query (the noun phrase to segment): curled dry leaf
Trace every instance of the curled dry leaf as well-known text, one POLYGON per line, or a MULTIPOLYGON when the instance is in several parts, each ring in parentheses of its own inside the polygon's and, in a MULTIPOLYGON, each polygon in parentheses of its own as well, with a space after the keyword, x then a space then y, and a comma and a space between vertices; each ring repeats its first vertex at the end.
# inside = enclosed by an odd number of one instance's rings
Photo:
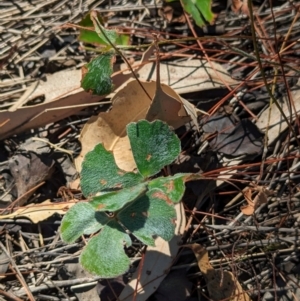
POLYGON ((257 186, 253 188, 249 188, 245 191, 244 192, 244 196, 246 200, 248 203, 248 205, 243 206, 240 208, 243 214, 248 215, 252 215, 257 208, 261 205, 265 203, 267 203, 267 197, 272 193, 266 188, 261 186, 257 186), (253 200, 252 196, 253 192, 258 192, 258 193, 253 200))
POLYGON ((62 215, 63 215, 77 202, 74 200, 69 201, 66 203, 53 203, 49 200, 47 200, 39 204, 29 204, 29 205, 25 207, 21 207, 17 210, 15 211, 11 214, 6 215, 2 215, 0 216, 0 220, 10 218, 10 219, 15 218, 27 218, 31 220, 35 224, 48 218, 54 214, 56 213, 62 215))
POLYGON ((192 244, 184 246, 191 248, 193 251, 197 260, 198 265, 205 279, 207 284, 207 288, 211 299, 215 301, 227 300, 236 301, 251 301, 251 300, 247 293, 243 291, 243 290, 239 282, 231 272, 223 270, 215 270, 210 263, 207 250, 199 244, 192 244))

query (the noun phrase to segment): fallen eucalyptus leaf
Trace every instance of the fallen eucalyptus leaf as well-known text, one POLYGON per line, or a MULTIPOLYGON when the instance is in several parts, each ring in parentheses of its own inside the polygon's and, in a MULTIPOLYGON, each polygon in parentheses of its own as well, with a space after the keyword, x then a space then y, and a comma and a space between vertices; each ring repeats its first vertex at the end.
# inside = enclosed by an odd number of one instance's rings
MULTIPOLYGON (((224 81, 227 85, 234 86, 240 83, 233 79, 223 66, 213 61, 209 62, 205 60, 198 60, 187 60, 178 62, 170 61, 162 61, 160 65, 160 75, 161 83, 169 86, 176 91, 177 94, 196 92, 224 87, 224 81)), ((140 80, 145 81, 156 80, 156 66, 155 62, 146 64, 138 73, 140 80)), ((123 64, 122 68, 126 68, 123 64)))
POLYGON ((54 203, 49 200, 47 200, 39 204, 30 204, 26 207, 22 207, 18 209, 12 213, 7 215, 1 215, 0 217, 0 221, 1 219, 12 218, 10 219, 17 218, 27 218, 31 220, 35 224, 46 219, 50 217, 54 214, 58 214, 63 215, 75 204, 75 201, 69 201, 66 203, 54 203))

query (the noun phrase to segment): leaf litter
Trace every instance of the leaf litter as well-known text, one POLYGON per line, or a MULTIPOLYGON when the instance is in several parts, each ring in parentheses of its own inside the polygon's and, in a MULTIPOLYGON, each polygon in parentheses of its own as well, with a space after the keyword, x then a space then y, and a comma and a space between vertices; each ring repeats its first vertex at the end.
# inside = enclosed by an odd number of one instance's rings
POLYGON ((209 261, 208 251, 199 244, 192 244, 190 245, 185 245, 185 247, 191 248, 194 253, 197 260, 198 267, 204 276, 207 284, 207 288, 211 299, 217 301, 227 299, 235 301, 251 301, 251 300, 247 293, 243 289, 238 281, 232 273, 228 271, 224 270, 217 270, 213 268, 209 261))
MULTIPOLYGON (((273 104, 269 120, 269 111, 265 110, 263 114, 259 116, 258 128, 262 129, 268 135, 269 139, 268 154, 274 151, 273 156, 267 156, 268 160, 273 160, 272 165, 266 160, 267 169, 263 168, 261 182, 262 185, 276 187, 276 195, 266 197, 268 202, 257 207, 253 204, 255 199, 256 192, 252 191, 252 196, 250 196, 243 201, 243 194, 237 199, 245 204, 251 200, 252 203, 249 202, 250 209, 255 213, 246 217, 241 214, 236 214, 235 208, 240 209, 241 203, 232 208, 230 206, 222 212, 222 205, 226 202, 229 197, 219 198, 219 194, 225 193, 229 194, 232 188, 225 185, 224 189, 218 187, 213 193, 210 197, 217 198, 217 202, 211 203, 210 199, 208 198, 197 207, 198 211, 209 212, 211 208, 220 214, 224 218, 229 218, 228 222, 221 224, 218 217, 211 218, 208 214, 204 217, 206 218, 205 224, 208 229, 213 229, 216 239, 210 237, 206 238, 206 229, 202 230, 201 225, 197 220, 190 225, 193 230, 193 238, 204 240, 206 249, 210 251, 210 257, 213 263, 223 257, 224 257, 224 261, 228 262, 227 267, 233 271, 234 275, 238 275, 244 290, 246 286, 250 289, 250 294, 254 295, 256 298, 260 298, 260 294, 264 294, 263 301, 267 296, 262 289, 258 293, 257 281, 255 280, 259 279, 260 288, 268 288, 272 290, 275 286, 272 286, 273 277, 272 270, 273 266, 263 257, 259 257, 260 252, 267 255, 275 254, 274 250, 279 250, 284 253, 284 256, 279 255, 275 258, 274 263, 275 266, 280 272, 281 277, 290 277, 293 269, 288 269, 285 265, 284 259, 286 258, 286 254, 292 254, 287 250, 291 247, 297 246, 297 241, 294 239, 293 232, 297 225, 293 223, 293 212, 297 212, 298 208, 296 199, 290 199, 289 197, 291 193, 297 193, 298 185, 297 178, 297 167, 296 159, 290 158, 287 165, 285 165, 285 159, 289 156, 294 156, 294 152, 297 148, 293 141, 289 142, 288 151, 284 148, 287 144, 284 139, 286 125, 281 119, 280 111, 278 114, 275 104, 274 106, 273 104), (221 244, 224 254, 222 255, 216 251, 218 244, 221 244), (278 156, 282 158, 282 163, 279 163, 274 160, 278 156), (232 256, 234 253, 241 261, 237 262, 232 256), (248 275, 246 276, 242 272, 243 270, 247 270, 248 275), (276 233, 285 233, 279 238, 276 233), (249 268, 249 266, 255 268, 253 273, 249 268), (261 265, 257 264, 255 260, 261 261, 261 265), (256 240, 256 235, 259 234, 259 240, 256 240), (249 253, 254 259, 249 259, 249 253), (287 211, 287 202, 289 207, 289 211, 287 211), (268 287, 268 281, 272 284, 268 287), (282 263, 277 264, 277 260, 282 263), (287 172, 288 170, 288 176, 285 176, 287 172), (223 229, 219 230, 218 226, 223 229), (231 241, 226 238, 230 237, 231 241), (238 245, 238 249, 234 248, 238 245), (238 267, 238 271, 234 269, 238 267), (276 114, 272 115, 274 111, 276 114), (256 244, 258 247, 254 248, 256 244), (229 220, 235 220, 233 222, 229 220)), ((238 176, 248 181, 250 179, 255 182, 255 180, 259 173, 260 172, 251 165, 256 162, 255 158, 248 161, 243 161, 247 166, 243 171, 249 174, 243 178, 243 173, 239 173, 238 176)), ((292 93, 295 106, 292 113, 289 112, 289 100, 287 99, 281 102, 287 116, 294 116, 291 118, 295 118, 295 112, 299 111, 299 106, 298 97, 299 93, 296 91, 292 93)), ((190 148, 188 152, 197 147, 198 136, 194 133, 195 136, 191 138, 188 132, 183 138, 186 142, 185 138, 189 138, 193 143, 187 144, 190 148)), ((31 121, 27 123, 23 121, 24 126, 16 126, 14 132, 10 133, 22 132, 27 127, 29 129, 32 124, 31 121)), ((22 239, 25 239, 28 246, 32 248, 36 247, 36 240, 34 243, 25 236, 27 232, 22 231, 21 234, 22 239)), ((19 111, 18 115, 11 115, 13 122, 18 124, 22 117, 22 115, 19 111)), ((288 287, 284 287, 285 283, 280 286, 279 278, 276 280, 276 290, 279 286, 281 290, 292 290, 288 287)), ((270 291, 271 298, 278 297, 279 300, 283 300, 281 295, 277 291, 270 291)), ((55 120, 53 113, 50 119, 46 119, 40 118, 39 125, 55 120)), ((1 169, 1 186, 4 181, 5 175, 8 169, 1 169)), ((244 69, 241 67, 235 70, 234 75, 237 79, 241 74, 240 70, 244 69)), ((4 111, 4 118, 0 124, 7 124, 7 117, 9 113, 4 111)), ((8 141, 11 142, 5 145, 10 149, 10 154, 14 153, 14 148, 12 147, 11 140, 8 141)), ((45 257, 40 257, 36 260, 35 256, 36 265, 45 260, 45 257)), ((6 131, 2 132, 3 126, 1 128, 1 136, 11 137, 6 131)), ((39 288, 39 286, 33 287, 29 279, 30 289, 34 290, 39 288)), ((190 200, 186 200, 185 204, 189 209, 193 207, 192 205, 188 205, 190 200)), ((131 294, 136 290, 137 285, 133 285, 131 289, 131 294)), ((2 154, 4 153, 6 158, 6 152, 1 149, 0 157, 3 158, 2 154)), ((194 219, 202 217, 201 213, 197 213, 194 219)), ((45 282, 47 287, 52 287, 53 283, 45 282)), ((258 87, 256 82, 252 80, 251 85, 258 87)), ((274 8, 275 17, 280 12, 274 8)), ((14 233, 11 228, 7 228, 10 234, 14 233)), ((62 132, 53 134, 57 138, 62 132)), ((190 278, 193 272, 189 267, 190 278)), ((247 48, 247 52, 251 53, 251 48, 247 48)), ((136 274, 136 280, 142 275, 136 274)), ((70 287, 69 283, 65 282, 66 287, 70 287)), ((239 53, 234 55, 238 60, 239 53)), ((280 22, 276 21, 277 25, 281 26, 280 22)), ((263 26, 269 26, 267 21, 263 26)), ((239 188, 243 189, 245 185, 241 185, 239 188)), ((213 266, 219 270, 218 261, 217 266, 213 266)), ((146 282, 141 287, 147 287, 146 282)), ((65 115, 60 115, 57 120, 65 115)), ((7 219, 2 222, 7 224, 7 219)), ((42 247, 44 242, 39 242, 42 247)), ((23 269, 22 263, 20 262, 21 269, 23 269)), ((209 45, 204 41, 203 41, 204 45, 209 45)), ((240 48, 245 50, 242 44, 240 48)), ((170 70, 170 66, 169 63, 167 69, 170 70)), ((19 243, 18 235, 13 238, 17 238, 19 243)), ((197 286, 194 281, 194 288, 197 286)), ((60 284, 54 281, 55 285, 60 284)), ((155 290, 154 285, 151 291, 155 290)), ((265 51, 269 51, 267 46, 265 51)), ((180 91, 176 87, 175 91, 180 91)), ((264 94, 262 90, 257 90, 264 94)), ((186 152, 188 148, 183 149, 186 152)), ((205 284, 202 288, 205 290, 205 284)), ((239 63, 243 64, 243 60, 239 63)), ((238 105, 234 107, 238 109, 238 105)), ((69 114, 69 112, 65 112, 65 114, 69 114)), ((193 155, 197 155, 194 151, 193 155)), ((237 197, 240 193, 236 193, 237 197)), ((185 214, 189 214, 188 210, 185 214)), ((150 268, 145 271, 152 270, 150 268)), ((193 275, 194 279, 197 276, 193 275)), ((18 138, 20 137, 14 137, 14 139, 18 138)), ((229 149, 228 154, 231 153, 229 149)), ((35 192, 34 197, 37 195, 35 192)), ((283 8, 279 8, 283 11, 283 8)), ((222 55, 220 57, 224 58, 222 55)), ((88 99, 86 94, 86 99, 88 99)))

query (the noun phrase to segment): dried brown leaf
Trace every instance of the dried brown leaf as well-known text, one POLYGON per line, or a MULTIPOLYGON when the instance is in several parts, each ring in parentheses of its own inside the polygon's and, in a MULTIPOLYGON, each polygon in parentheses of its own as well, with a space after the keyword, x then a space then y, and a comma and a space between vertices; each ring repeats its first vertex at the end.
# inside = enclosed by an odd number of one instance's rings
MULTIPOLYGON (((198 60, 189 60, 178 62, 160 62, 160 75, 161 83, 168 85, 179 94, 195 92, 211 89, 216 89, 220 87, 224 87, 224 82, 225 82, 232 87, 240 83, 232 78, 223 66, 213 61, 209 62, 197 59, 198 60)), ((156 72, 155 61, 144 66, 139 72, 139 79, 143 81, 149 81, 151 80, 156 81, 156 72)))
POLYGON ((267 198, 271 193, 268 189, 262 186, 254 186, 256 187, 251 187, 245 190, 244 192, 244 196, 246 200, 249 204, 244 206, 239 207, 243 214, 248 215, 252 215, 257 208, 261 205, 265 203, 267 203, 267 198), (258 191, 258 193, 253 200, 252 194, 258 191))
POLYGON ((92 150, 98 143, 103 143, 105 148, 113 152, 117 165, 122 169, 126 171, 132 171, 136 166, 132 154, 128 138, 126 134, 126 125, 131 122, 135 122, 141 119, 146 119, 150 121, 157 119, 163 120, 176 129, 191 120, 186 111, 180 97, 173 89, 166 85, 162 84, 160 90, 156 93, 156 82, 140 82, 148 93, 146 94, 139 83, 135 79, 126 85, 125 87, 118 91, 112 99, 112 108, 109 112, 101 113, 97 116, 93 116, 84 127, 81 133, 80 138, 82 149, 81 153, 75 160, 75 164, 78 171, 81 171, 81 164, 86 153, 92 150), (147 94, 154 98, 154 105, 152 106, 151 101, 147 94))
POLYGON ((251 300, 247 293, 243 291, 243 290, 239 282, 231 272, 222 270, 215 270, 210 263, 208 253, 205 248, 198 244, 185 245, 185 247, 190 247, 193 251, 197 260, 198 265, 206 281, 209 294, 211 299, 215 301, 220 301, 225 299, 235 301, 251 301, 251 300))
MULTIPOLYGON (((47 77, 47 81, 45 82, 40 81, 39 85, 36 90, 28 99, 29 100, 39 96, 44 96, 46 101, 42 104, 24 107, 21 107, 14 111, 4 110, 6 111, 0 111, 0 140, 15 134, 23 132, 29 129, 33 129, 65 118, 75 114, 91 104, 92 103, 96 103, 103 99, 106 96, 97 96, 84 91, 80 86, 81 72, 80 70, 73 70, 71 71, 61 71, 47 77)), ((121 73, 117 72, 112 75, 112 81, 115 88, 119 87, 132 77, 132 73, 121 73)), ((153 46, 150 46, 144 54, 140 63, 133 67, 137 72, 150 57, 153 51, 153 46)))
MULTIPOLYGON (((0 136, 0 140, 15 134, 20 133, 29 129, 33 129, 65 118, 78 112, 90 104, 98 102, 105 97, 92 95, 82 90, 79 86, 81 82, 78 82, 78 88, 68 91, 49 102, 37 105, 18 108, 16 111, 0 111, 0 123, 1 127, 0 136)), ((113 76, 114 86, 119 86, 130 78, 130 74, 120 74, 113 76)), ((55 86, 51 88, 55 90, 55 86)))
POLYGON ((21 206, 27 201, 34 191, 33 189, 30 194, 29 192, 30 190, 51 176, 53 169, 54 161, 44 156, 40 156, 33 152, 29 151, 24 154, 18 154, 14 156, 9 159, 9 167, 15 181, 18 194, 18 205, 21 206))
POLYGON ((162 120, 166 122, 175 129, 183 125, 191 120, 184 108, 182 101, 180 97, 173 89, 166 85, 162 84, 156 84, 156 90, 153 98, 149 108, 146 115, 145 119, 149 121, 158 120, 156 119, 162 120))

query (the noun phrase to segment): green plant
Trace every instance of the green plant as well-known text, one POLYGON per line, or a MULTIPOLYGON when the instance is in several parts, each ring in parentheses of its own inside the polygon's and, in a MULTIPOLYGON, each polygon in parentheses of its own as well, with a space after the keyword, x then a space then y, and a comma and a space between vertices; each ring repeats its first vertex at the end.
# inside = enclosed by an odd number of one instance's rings
POLYGON ((130 233, 146 245, 155 245, 155 238, 159 236, 168 241, 172 238, 174 234, 176 215, 174 204, 180 202, 185 190, 185 182, 190 174, 177 174, 173 176, 150 178, 160 172, 163 167, 173 162, 180 153, 180 140, 169 128, 167 124, 158 120, 151 122, 142 120, 135 123, 127 124, 127 132, 134 160, 137 167, 137 172, 126 172, 120 169, 116 164, 112 153, 106 150, 102 144, 98 144, 93 150, 87 154, 82 164, 81 179, 82 192, 90 201, 77 203, 67 212, 62 221, 60 230, 63 241, 71 243, 84 234, 88 235, 101 231, 89 240, 80 257, 80 262, 85 269, 104 278, 110 278, 122 274, 128 269, 130 261, 124 250, 124 245, 128 247, 131 243, 130 233))
POLYGON ((81 85, 83 89, 97 95, 102 95, 109 94, 113 89, 113 84, 111 79, 111 75, 113 71, 113 66, 114 56, 116 55, 117 47, 121 45, 126 45, 129 41, 129 36, 117 33, 117 30, 111 29, 107 29, 102 25, 103 21, 98 12, 94 11, 90 11, 81 21, 78 25, 80 32, 78 39, 83 42, 94 46, 93 50, 102 53, 83 67, 83 75, 81 85))
MULTIPOLYGON (((212 22, 214 18, 214 15, 211 9, 212 0, 182 0, 180 1, 182 5, 182 6, 187 13, 191 14, 194 20, 199 27, 200 27, 204 26, 206 21, 208 22, 212 22)), ((167 2, 172 2, 177 1, 179 0, 167 0, 167 2)))
MULTIPOLYGON (((83 42, 94 46, 93 50, 101 54, 95 58, 83 67, 83 73, 81 85, 84 90, 97 95, 106 95, 113 91, 113 84, 111 78, 113 70, 113 64, 116 54, 120 55, 127 64, 130 69, 131 67, 126 58, 122 53, 120 49, 127 46, 129 42, 129 35, 120 34, 116 29, 106 29, 103 25, 103 20, 97 11, 90 11, 80 22, 77 26, 80 32, 78 39, 83 42)), ((182 5, 187 13, 191 14, 197 25, 201 27, 204 26, 206 21, 209 22, 213 21, 214 15, 211 10, 211 0, 181 0, 182 5)), ((168 0, 168 2, 177 1, 179 0, 168 0)))

